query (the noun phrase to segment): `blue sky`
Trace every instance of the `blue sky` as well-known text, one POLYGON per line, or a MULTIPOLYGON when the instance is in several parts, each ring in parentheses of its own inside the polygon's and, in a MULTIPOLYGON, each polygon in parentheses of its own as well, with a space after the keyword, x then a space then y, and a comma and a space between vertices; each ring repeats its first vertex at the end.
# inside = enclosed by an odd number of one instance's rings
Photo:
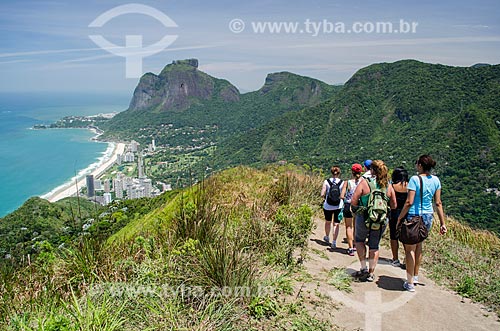
POLYGON ((144 47, 155 43, 166 35, 177 35, 177 39, 161 52, 142 59, 143 70, 157 73, 172 60, 195 57, 200 60, 200 69, 214 76, 227 79, 243 91, 257 90, 263 83, 267 73, 285 70, 320 79, 331 84, 344 83, 359 69, 373 63, 388 62, 411 58, 427 62, 458 66, 468 66, 478 62, 500 63, 500 13, 497 2, 492 0, 422 1, 377 0, 373 1, 318 0, 282 1, 261 0, 244 2, 183 0, 139 1, 134 3, 150 6, 164 13, 176 23, 177 27, 165 27, 157 20, 142 14, 129 14, 114 18, 100 28, 88 27, 95 18, 114 7, 135 2, 108 0, 67 1, 57 0, 3 0, 0 5, 0 91, 39 91, 132 92, 139 79, 125 77, 125 58, 111 54, 94 43, 88 35, 98 34, 117 45, 125 46, 125 35, 142 35, 144 47), (401 20, 418 23, 415 33, 328 33, 320 23, 343 24, 348 30, 356 22, 366 23, 391 22, 397 28, 401 20), (258 33, 252 30, 254 22, 286 22, 297 23, 299 28, 295 33, 258 33), (245 31, 233 34, 228 25, 234 19, 241 19, 245 24, 245 31), (320 33, 313 35, 306 30, 306 20, 320 26, 320 33))

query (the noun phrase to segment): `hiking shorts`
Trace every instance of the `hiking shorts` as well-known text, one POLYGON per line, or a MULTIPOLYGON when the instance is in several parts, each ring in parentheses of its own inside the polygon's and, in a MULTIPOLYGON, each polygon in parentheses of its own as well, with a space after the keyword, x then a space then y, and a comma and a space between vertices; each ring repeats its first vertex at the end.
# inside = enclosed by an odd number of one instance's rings
MULTIPOLYGON (((427 213, 429 214, 423 214, 422 216, 424 224, 428 230, 429 231, 431 231, 433 220, 433 214, 427 213)), ((407 219, 411 219, 413 217, 418 215, 410 214, 407 217, 407 219)))
POLYGON ((345 203, 343 210, 344 219, 345 218, 352 218, 353 216, 353 215, 350 209, 351 205, 351 203, 345 203))
POLYGON ((331 210, 329 210, 323 209, 325 218, 325 220, 331 222, 332 220, 333 219, 335 223, 340 223, 339 216, 341 209, 331 210))
POLYGON ((386 228, 386 224, 381 226, 380 230, 369 230, 365 223, 365 215, 363 214, 360 215, 358 214, 355 219, 355 243, 365 243, 368 238, 368 246, 370 250, 378 250, 380 241, 384 232, 386 228))

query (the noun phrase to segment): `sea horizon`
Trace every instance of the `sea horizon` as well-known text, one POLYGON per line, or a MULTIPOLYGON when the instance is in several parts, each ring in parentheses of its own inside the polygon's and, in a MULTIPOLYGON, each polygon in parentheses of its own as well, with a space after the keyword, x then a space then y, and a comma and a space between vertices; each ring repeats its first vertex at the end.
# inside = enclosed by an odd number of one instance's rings
POLYGON ((122 111, 127 108, 128 96, 112 94, 95 94, 39 93, 0 93, 0 172, 2 176, 2 185, 0 185, 0 218, 14 211, 30 198, 36 196, 44 198, 62 187, 92 171, 110 157, 114 147, 114 143, 91 140, 96 134, 87 129, 32 129, 35 124, 49 124, 65 116, 74 115, 92 115, 122 111))

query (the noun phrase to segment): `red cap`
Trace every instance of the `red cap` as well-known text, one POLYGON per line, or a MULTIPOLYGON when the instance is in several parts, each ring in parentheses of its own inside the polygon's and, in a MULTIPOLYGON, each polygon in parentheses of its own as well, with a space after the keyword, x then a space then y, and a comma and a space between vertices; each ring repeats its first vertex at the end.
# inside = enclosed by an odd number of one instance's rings
POLYGON ((361 173, 362 171, 362 166, 360 164, 356 163, 357 164, 353 164, 351 168, 354 173, 361 173))

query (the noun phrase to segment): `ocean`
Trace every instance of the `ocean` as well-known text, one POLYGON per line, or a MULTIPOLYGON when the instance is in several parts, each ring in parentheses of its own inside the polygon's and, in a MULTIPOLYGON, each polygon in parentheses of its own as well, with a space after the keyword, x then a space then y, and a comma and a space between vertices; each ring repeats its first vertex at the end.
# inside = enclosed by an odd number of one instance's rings
POLYGON ((108 156, 112 150, 110 144, 92 141, 93 133, 85 129, 56 129, 36 130, 30 129, 36 124, 48 124, 64 116, 71 115, 91 115, 126 110, 129 101, 130 95, 51 94, 43 93, 18 93, 0 94, 0 218, 18 208, 29 198, 33 196, 42 196, 71 180, 76 175, 96 166, 102 159, 108 156))

